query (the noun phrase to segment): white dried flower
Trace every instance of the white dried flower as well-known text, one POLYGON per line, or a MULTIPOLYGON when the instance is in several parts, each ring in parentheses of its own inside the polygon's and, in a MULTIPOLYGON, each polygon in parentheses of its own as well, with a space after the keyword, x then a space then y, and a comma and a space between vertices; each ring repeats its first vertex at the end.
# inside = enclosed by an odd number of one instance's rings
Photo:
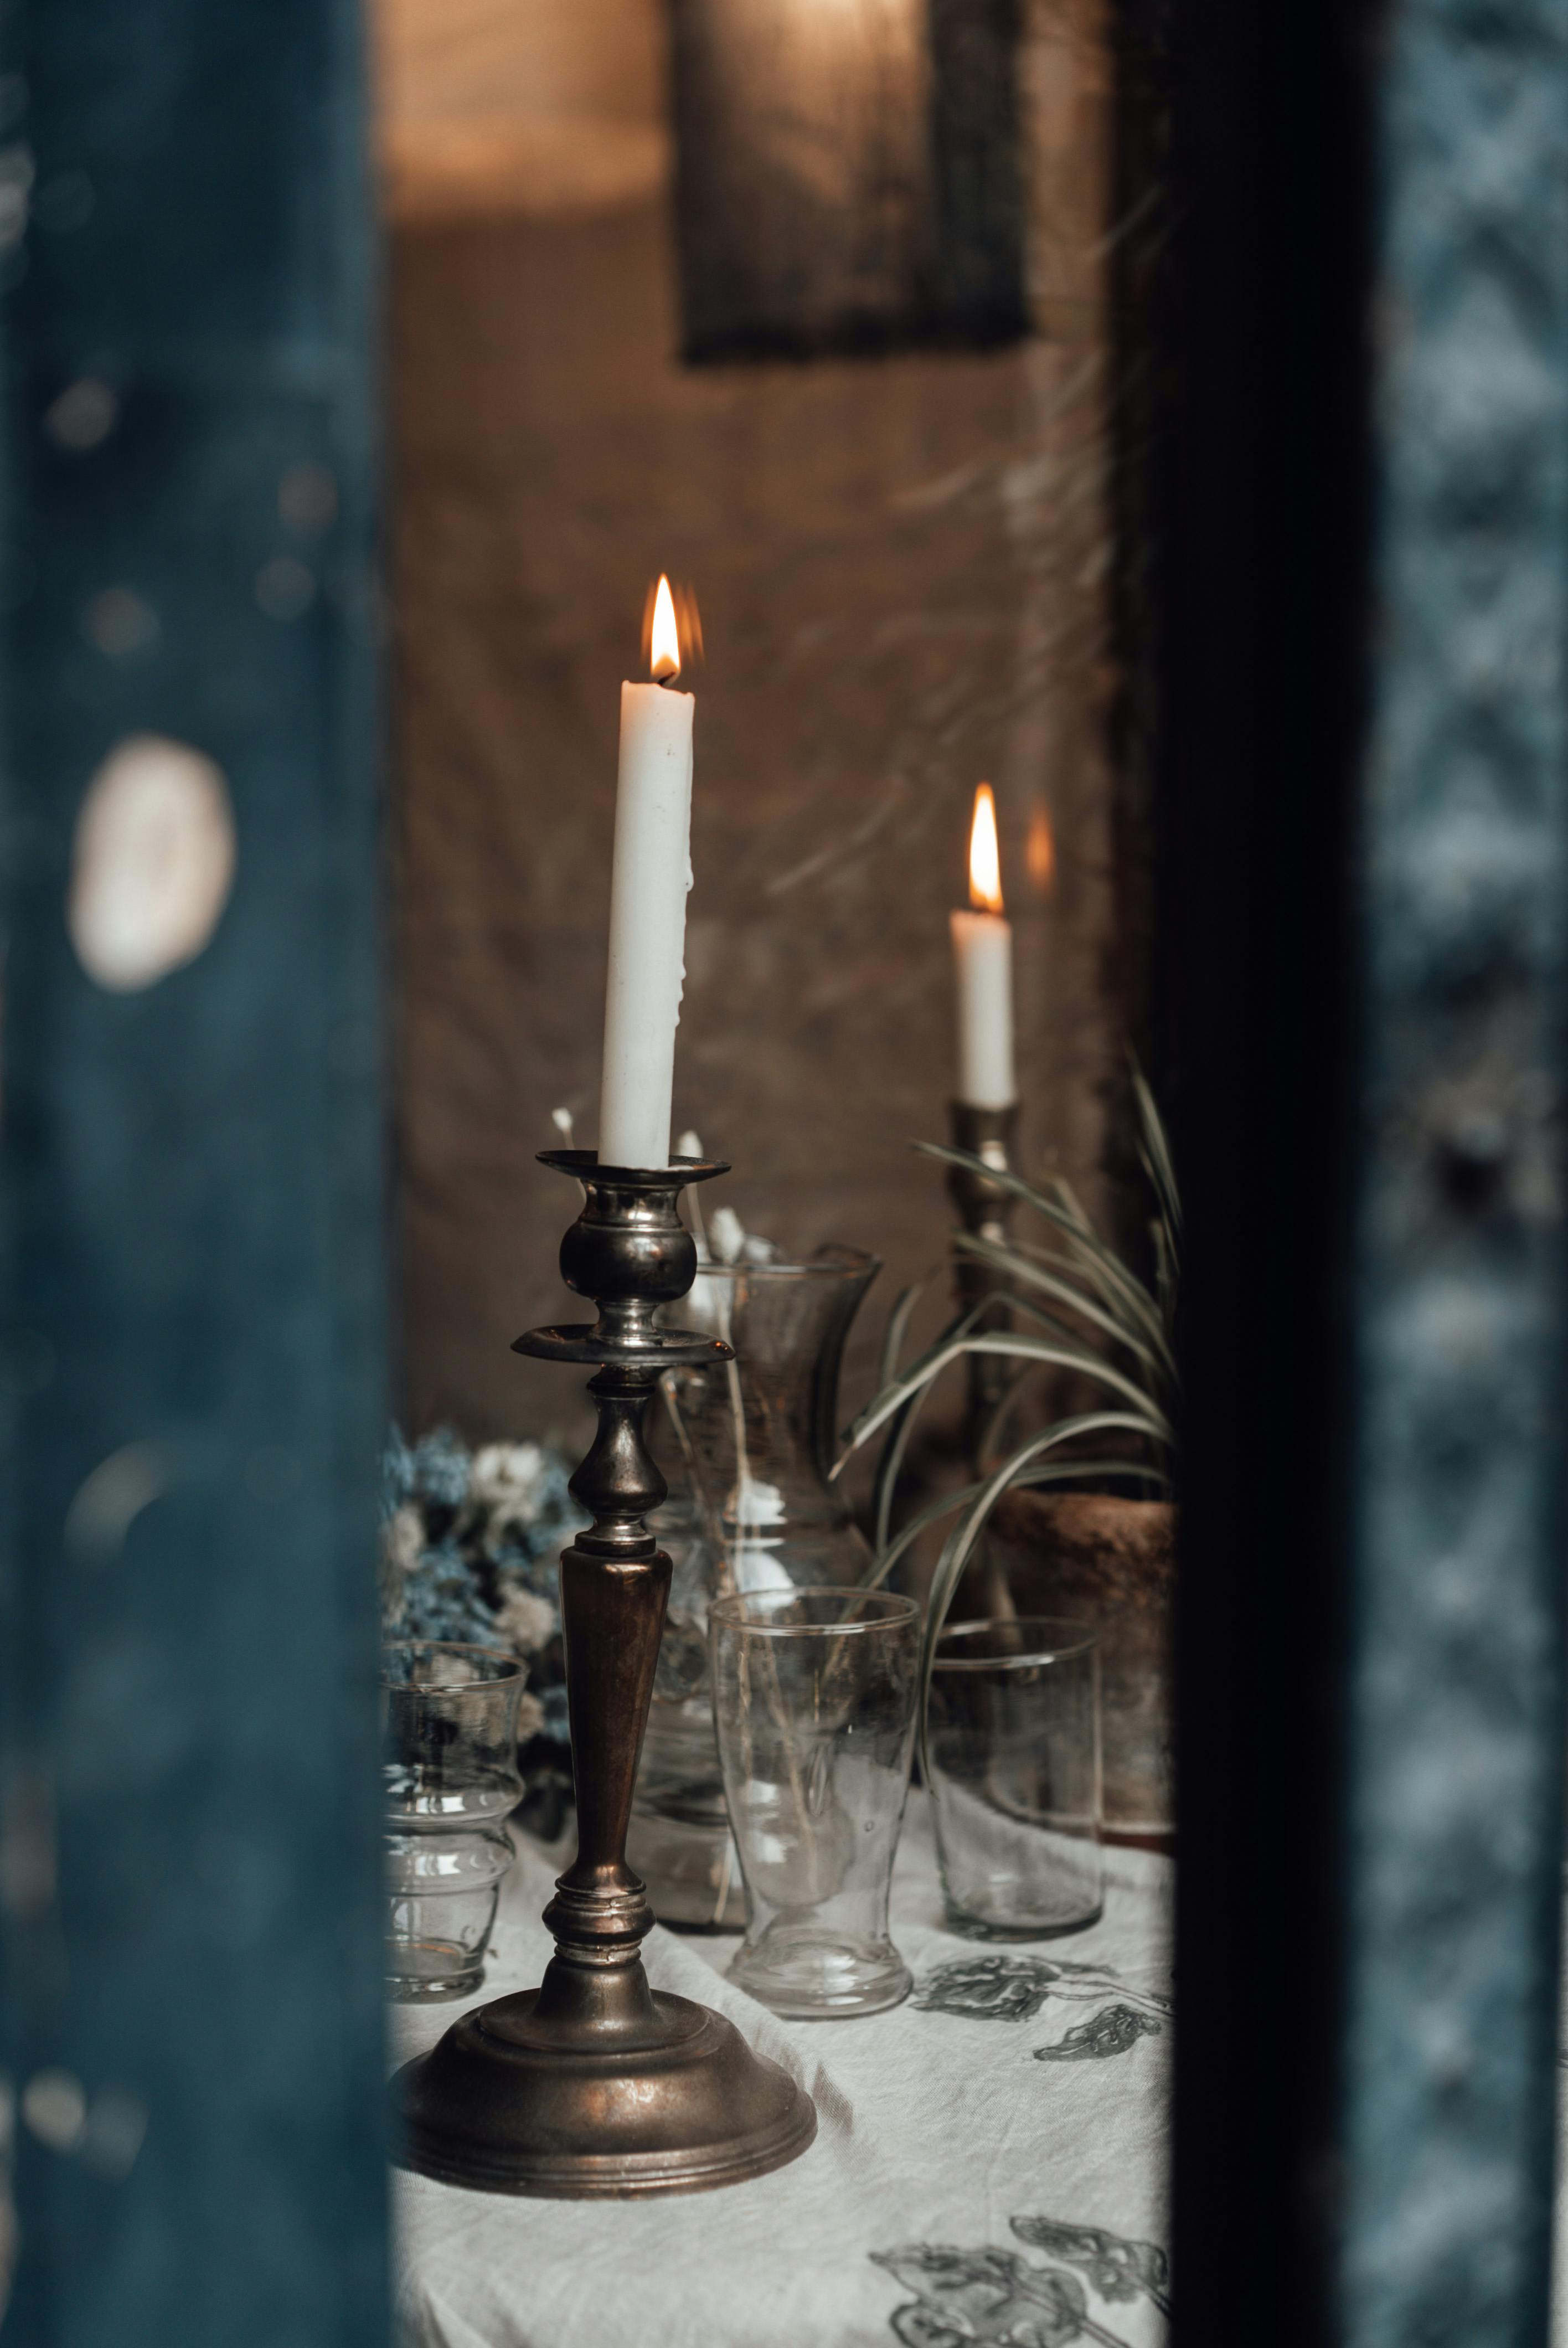
POLYGON ((519 1745, 541 1733, 545 1725, 545 1715, 541 1699, 530 1692, 525 1692, 519 1701, 517 1730, 519 1745))
POLYGON ((500 1522, 530 1521, 537 1510, 548 1464, 541 1446, 531 1441, 512 1444, 497 1443, 482 1447, 473 1457, 469 1483, 469 1500, 500 1522))
POLYGON ((425 1544, 425 1529, 419 1510, 406 1502, 396 1509, 381 1528, 381 1600, 384 1617, 395 1616, 403 1605, 405 1581, 421 1560, 425 1544))
POLYGON ((723 1264, 733 1265, 740 1259, 745 1245, 746 1234, 733 1209, 727 1205, 721 1205, 713 1210, 708 1219, 710 1241, 714 1258, 723 1264))
POLYGON ((545 1646, 557 1628, 555 1612, 548 1601, 526 1588, 515 1588, 507 1595, 497 1612, 496 1622, 497 1632, 517 1654, 527 1656, 545 1646))
POLYGON ((418 1563, 425 1546, 425 1528, 419 1510, 410 1503, 398 1508, 382 1527, 383 1557, 388 1579, 402 1582, 418 1563))

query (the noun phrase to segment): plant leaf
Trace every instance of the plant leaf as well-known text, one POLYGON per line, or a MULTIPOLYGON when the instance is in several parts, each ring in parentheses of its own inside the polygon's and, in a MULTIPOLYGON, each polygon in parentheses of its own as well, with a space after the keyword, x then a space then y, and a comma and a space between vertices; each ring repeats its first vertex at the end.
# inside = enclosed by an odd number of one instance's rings
POLYGON ((897 1480, 915 1419, 930 1390, 928 1386, 909 1400, 895 1416, 889 1427, 878 1457, 873 1486, 873 1549, 878 1553, 887 1541, 897 1480))
MULTIPOLYGON (((879 1457, 873 1485, 874 1546, 879 1550, 887 1538, 897 1478, 917 1416, 931 1390, 928 1383, 897 1414, 879 1457)), ((948 1323, 935 1344, 937 1347, 966 1334, 975 1327, 989 1305, 989 1298, 978 1301, 948 1323)))
POLYGON ((999 1498, 1037 1457, 1075 1436, 1101 1426, 1126 1424, 1126 1414, 1085 1414, 1030 1438, 984 1481, 962 1518, 948 1536, 934 1571, 928 1598, 921 1657, 917 1717, 921 1758, 928 1787, 931 1780, 927 1737, 929 1689, 935 1661, 935 1649, 967 1563, 979 1535, 999 1498))
POLYGON ((1076 1370, 1122 1396, 1141 1411, 1143 1428, 1163 1441, 1174 1442, 1173 1430, 1164 1413, 1131 1378, 1084 1347, 1050 1343, 1012 1332, 989 1332, 957 1339, 940 1347, 866 1406, 846 1433, 845 1452, 831 1472, 835 1478, 852 1453, 912 1395, 958 1358, 970 1354, 986 1354, 1050 1364, 1076 1370))
MULTIPOLYGON (((987 1487, 985 1478, 942 1496, 921 1509, 878 1551, 861 1585, 867 1588, 878 1587, 919 1536, 945 1516, 972 1502, 987 1487)), ((1128 1476, 1171 1489, 1169 1475, 1161 1469, 1115 1457, 1074 1459, 1020 1470, 1009 1488, 1027 1488, 1050 1483, 1077 1480, 1085 1477, 1128 1476)), ((1090 1415, 1077 1423, 1074 1433, 1116 1427, 1122 1423, 1115 1414, 1090 1415)))
POLYGON ((1146 1363, 1151 1369, 1174 1382, 1176 1367, 1162 1331, 1153 1344, 1142 1334, 1143 1324, 1132 1321, 1125 1313, 1118 1314, 1105 1309, 1077 1286, 1055 1275, 1031 1260, 1018 1258, 1006 1245, 968 1233, 955 1234, 954 1247, 1058 1299, 1146 1363))
MULTIPOLYGON (((1074 1244, 1070 1235, 1063 1240, 1068 1252, 1026 1241, 1010 1233, 1005 1244, 1009 1253, 1074 1279, 1081 1274, 1091 1282, 1102 1303, 1113 1313, 1126 1312, 1138 1327, 1146 1330, 1157 1345, 1168 1343, 1168 1334, 1157 1305, 1144 1293, 1141 1305, 1102 1278, 1095 1266, 1071 1251, 1074 1244)), ((954 1246, 958 1247, 960 1234, 954 1234, 954 1246)))
MULTIPOLYGON (((978 1446, 978 1457, 982 1465, 993 1453, 1000 1438, 1002 1429, 1022 1390, 1037 1374, 1040 1365, 1032 1363, 1009 1381, 1006 1391, 981 1430, 978 1446)), ((1052 1315, 1033 1305, 1027 1298, 1015 1295, 1008 1300, 1010 1311, 1056 1335, 1068 1344, 1075 1346, 1080 1343, 1078 1335, 1052 1315)))
POLYGON ((1167 1495, 1175 1491, 1170 1474, 1157 1468, 1113 1457, 1057 1463, 1048 1468, 1023 1471, 1015 1481, 1015 1489, 1050 1483, 1076 1480, 1091 1476, 1097 1478, 1122 1477, 1159 1485, 1167 1495))
POLYGON ((1152 1091, 1134 1056, 1131 1063, 1131 1079, 1140 1119, 1148 1172, 1174 1241, 1183 1231, 1183 1212, 1173 1161, 1164 1125, 1152 1091))
POLYGON ((946 1540, 932 1576, 922 1642, 917 1695, 918 1738, 922 1767, 928 1789, 932 1783, 928 1742, 928 1704, 936 1647, 976 1541, 1000 1498, 1014 1481, 1020 1464, 1028 1458, 1032 1447, 1027 1446, 1001 1465, 980 1488, 946 1540))
MULTIPOLYGON (((879 1551, 888 1539, 897 1479, 917 1418, 932 1387, 929 1382, 896 1414, 877 1461, 872 1493, 874 1548, 879 1551)), ((997 1299, 994 1294, 981 1299, 948 1324, 929 1352, 970 1331, 997 1299)), ((1007 1298, 1007 1304, 1070 1344, 1077 1342, 1073 1333, 1023 1298, 1007 1298)), ((831 1472, 835 1478, 844 1463, 841 1459, 831 1472)))
POLYGON ((884 1334, 877 1371, 877 1387, 885 1386, 897 1375, 904 1341, 912 1314, 925 1291, 927 1282, 925 1278, 906 1287, 898 1296, 890 1311, 884 1334))
POLYGON ((1072 1188, 1064 1178, 1055 1177, 1052 1185, 1058 1200, 1081 1231, 1091 1239, 1097 1236, 1092 1223, 1072 1188))
POLYGON ((1006 1425, 1024 1387, 1037 1373, 1031 1365, 1011 1377, 980 1433, 977 1451, 977 1463, 982 1467, 995 1456, 1002 1441, 1006 1425))
POLYGON ((1163 1340, 1164 1331, 1158 1305, 1148 1291, 1091 1228, 1081 1228, 1076 1221, 1059 1211, 1054 1218, 1063 1233, 1071 1262, 1094 1282, 1107 1303, 1125 1308, 1151 1335, 1163 1340))
POLYGON ((1151 1221, 1151 1230, 1156 1259, 1155 1278, 1156 1292, 1167 1329, 1173 1332, 1178 1294, 1178 1283, 1170 1233, 1163 1217, 1156 1215, 1151 1221))
MULTIPOLYGON (((1126 1303, 1151 1334, 1163 1335, 1158 1307, 1147 1291, 1092 1229, 1073 1199, 1071 1210, 1054 1201, 1019 1176, 989 1166, 979 1157, 948 1145, 921 1141, 913 1146, 922 1153, 981 1173, 1029 1205, 1068 1235, 1072 1252, 1126 1303)), ((1070 1200, 1073 1195, 1061 1184, 1070 1200)))
POLYGON ((1020 1314, 1036 1326, 1048 1332, 1066 1344, 1079 1346, 1084 1342, 1080 1333, 1026 1296, 999 1290, 988 1292, 988 1302, 1003 1303, 1009 1314, 1020 1314))
MULTIPOLYGON (((841 1437, 845 1448, 830 1471, 829 1481, 836 1478, 851 1454, 864 1438, 862 1427, 868 1413, 897 1389, 901 1399, 938 1373, 936 1366, 949 1346, 970 1333, 995 1300, 989 1294, 950 1319, 923 1354, 916 1357, 893 1381, 881 1386, 841 1437)), ((1067 1342, 1074 1342, 1071 1333, 1064 1333, 1067 1342)), ((886 1411, 877 1423, 892 1414, 886 1411)))

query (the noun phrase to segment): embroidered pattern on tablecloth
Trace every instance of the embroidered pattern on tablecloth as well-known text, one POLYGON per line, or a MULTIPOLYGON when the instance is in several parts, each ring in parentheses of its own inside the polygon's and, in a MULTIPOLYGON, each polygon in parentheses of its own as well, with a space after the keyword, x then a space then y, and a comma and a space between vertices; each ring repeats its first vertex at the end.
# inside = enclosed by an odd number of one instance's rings
POLYGON ((986 2343, 986 2348, 1068 2348, 1076 2342, 1099 2343, 1101 2348, 1130 2348, 1125 2334, 1099 2322, 1090 2310, 1090 2292, 1108 2306, 1130 2306, 1144 2300, 1163 2319, 1170 2313, 1167 2254, 1156 2244, 1123 2237, 1105 2229, 1022 2213, 1009 2220, 1016 2236, 1061 2262, 1059 2266, 1038 2266, 1010 2249, 987 2245, 968 2249, 918 2241, 869 2255, 914 2297, 893 2311, 888 2322, 904 2348, 966 2348, 966 2343, 986 2343))

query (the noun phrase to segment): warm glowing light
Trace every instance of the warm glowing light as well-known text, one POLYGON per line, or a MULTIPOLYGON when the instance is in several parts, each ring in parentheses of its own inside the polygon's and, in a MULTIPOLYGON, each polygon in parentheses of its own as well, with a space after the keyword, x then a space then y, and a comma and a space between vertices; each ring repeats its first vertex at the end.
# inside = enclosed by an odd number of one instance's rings
POLYGON ((655 681, 663 681, 679 675, 682 664, 680 643, 674 604, 668 578, 661 575, 658 583, 652 614, 651 645, 651 671, 655 681))
POLYGON ((662 575, 648 590, 643 611, 641 638, 644 655, 654 680, 670 684, 703 655, 702 627, 695 596, 691 588, 662 575))
POLYGON ((1056 853, 1052 829, 1049 812, 1043 804, 1037 804, 1030 820, 1026 850, 1028 870, 1036 891, 1043 898, 1049 898, 1053 889, 1056 866, 1056 853))
POLYGON ((999 874, 999 857, 994 795, 990 785, 982 782, 976 791, 969 854, 969 892, 973 907, 999 914, 1004 910, 999 874))

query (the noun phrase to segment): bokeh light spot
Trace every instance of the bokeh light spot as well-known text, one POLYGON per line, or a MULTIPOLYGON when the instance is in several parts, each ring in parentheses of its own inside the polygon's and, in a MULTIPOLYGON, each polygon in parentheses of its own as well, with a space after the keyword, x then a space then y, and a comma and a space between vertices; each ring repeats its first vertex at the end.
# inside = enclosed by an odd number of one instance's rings
POLYGON ((116 992, 138 991, 192 960, 210 941, 231 891, 237 856, 233 819, 225 777, 210 758, 177 741, 151 735, 127 737, 97 771, 78 815, 67 914, 70 937, 84 968, 100 985, 116 992))
POLYGON ((288 469, 280 479, 278 496, 279 514, 286 526, 303 534, 319 534, 328 529, 337 515, 338 491, 335 477, 323 464, 303 461, 288 469))
POLYGON ((313 572, 302 562, 293 557, 279 556, 263 564, 256 575, 254 589, 257 604, 268 617, 282 622, 291 622, 302 617, 315 597, 316 584, 313 572))
POLYGON ((97 378, 84 377, 66 386, 45 413, 45 427, 58 446, 77 453, 98 446, 113 431, 118 417, 118 400, 109 386, 97 378))
POLYGON ((111 658, 123 658, 149 649, 160 633, 158 615, 145 599, 128 588, 116 587, 100 591, 90 599, 84 611, 82 623, 85 634, 95 648, 111 658))

